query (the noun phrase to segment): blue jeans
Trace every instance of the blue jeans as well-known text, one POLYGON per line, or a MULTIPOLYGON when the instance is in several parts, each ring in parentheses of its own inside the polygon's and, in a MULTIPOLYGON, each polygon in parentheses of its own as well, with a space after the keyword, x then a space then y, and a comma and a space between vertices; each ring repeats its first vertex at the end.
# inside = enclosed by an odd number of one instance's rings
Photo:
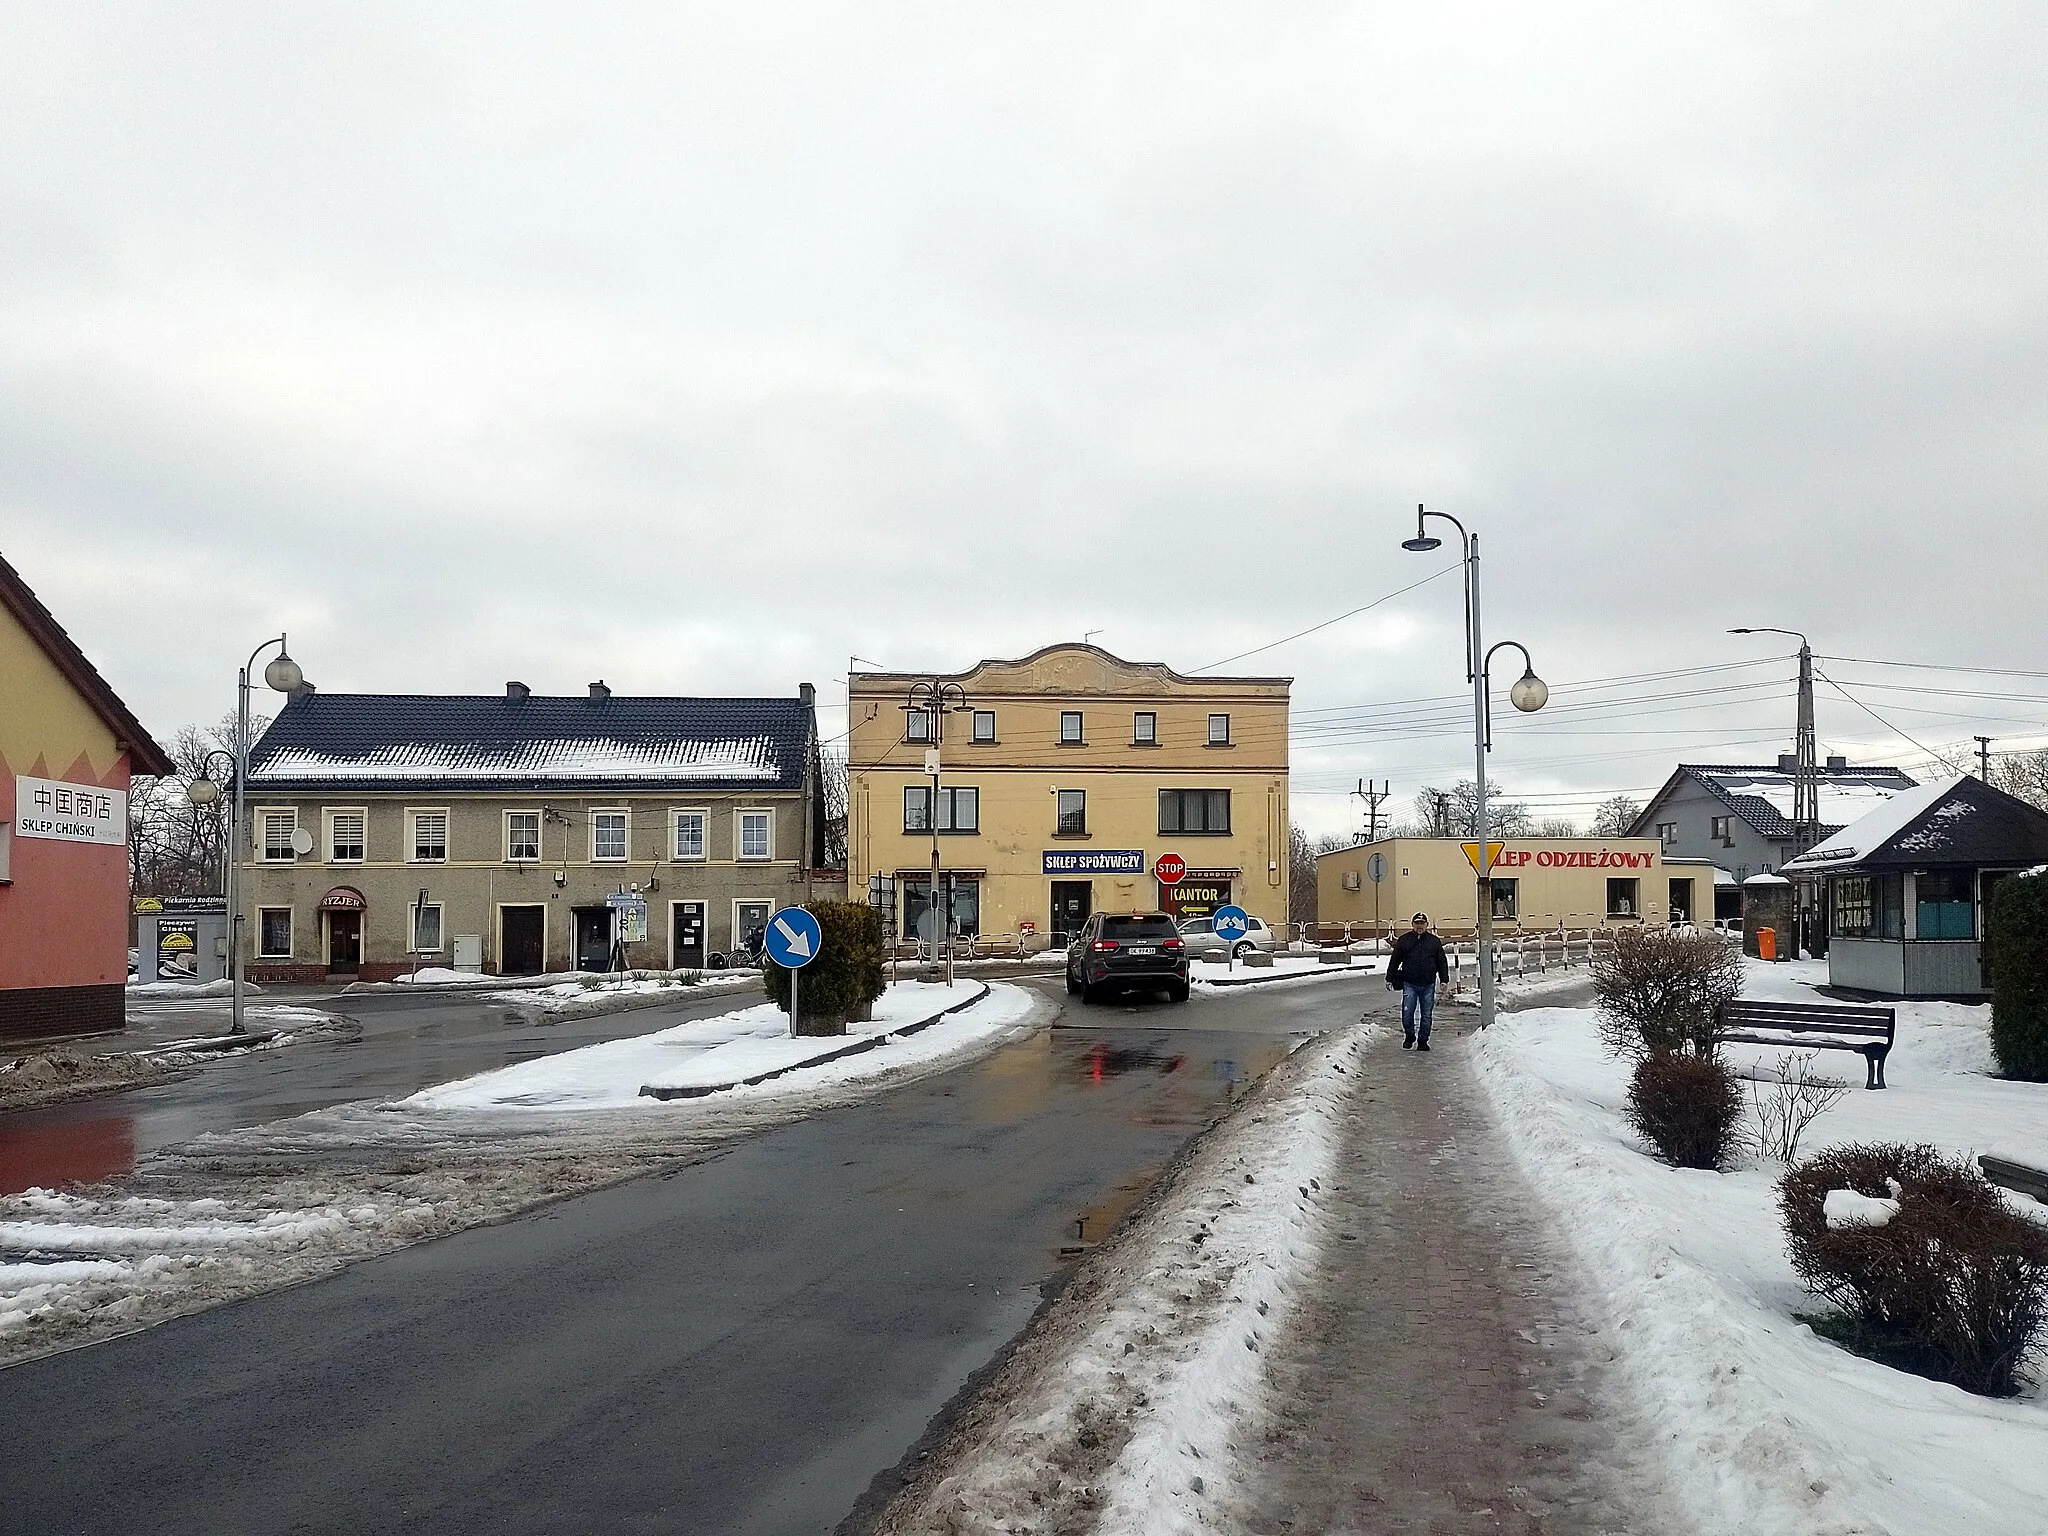
POLYGON ((1426 1044, 1430 1034, 1435 997, 1436 983, 1432 980, 1426 984, 1404 982, 1402 986, 1401 1012, 1404 1035, 1426 1044))

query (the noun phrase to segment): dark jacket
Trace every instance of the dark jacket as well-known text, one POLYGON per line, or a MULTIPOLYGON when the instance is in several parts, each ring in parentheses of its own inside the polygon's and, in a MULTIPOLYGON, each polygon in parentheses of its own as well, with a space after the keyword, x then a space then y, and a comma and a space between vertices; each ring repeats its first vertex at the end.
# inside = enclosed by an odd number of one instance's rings
POLYGON ((1388 986, 1396 986, 1406 983, 1424 986, 1449 979, 1449 967, 1443 944, 1433 931, 1416 932, 1411 929, 1395 942, 1387 973, 1388 986))

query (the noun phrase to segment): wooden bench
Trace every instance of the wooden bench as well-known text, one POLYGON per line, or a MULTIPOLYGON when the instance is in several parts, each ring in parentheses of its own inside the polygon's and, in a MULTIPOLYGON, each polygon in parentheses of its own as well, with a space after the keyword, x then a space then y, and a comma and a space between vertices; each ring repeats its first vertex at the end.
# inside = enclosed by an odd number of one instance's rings
POLYGON ((1894 1009, 1738 1000, 1725 1004, 1718 1015, 1718 1041, 1795 1047, 1806 1049, 1840 1049, 1860 1053, 1866 1060, 1866 1090, 1885 1089, 1884 1065, 1895 1038, 1896 1016, 1894 1009))

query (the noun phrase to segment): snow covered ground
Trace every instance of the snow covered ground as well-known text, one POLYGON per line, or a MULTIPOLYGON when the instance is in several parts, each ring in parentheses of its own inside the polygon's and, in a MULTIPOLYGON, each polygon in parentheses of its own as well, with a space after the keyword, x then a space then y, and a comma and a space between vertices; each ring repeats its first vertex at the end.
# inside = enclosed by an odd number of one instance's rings
POLYGON ((1216 1133, 1203 1140, 1160 1198, 1084 1269, 954 1429, 928 1473, 893 1507, 880 1529, 892 1536, 1007 1530, 1179 1533, 1213 1529, 1241 1471, 1235 1437, 1257 1434, 1265 1385, 1260 1343, 1282 1328, 1323 1243, 1322 1190, 1331 1177, 1341 1110, 1371 1026, 1355 1027, 1307 1044, 1271 1075, 1216 1133))
POLYGON ((1272 968, 1251 968, 1240 962, 1231 967, 1220 961, 1190 961, 1190 981, 1198 988, 1215 989, 1250 983, 1269 984, 1285 979, 1352 976, 1383 973, 1385 958, 1354 953, 1349 965, 1326 964, 1313 955, 1276 954, 1272 968))
MULTIPOLYGON (((1751 1157, 1729 1174, 1674 1170, 1648 1156, 1621 1116, 1629 1067, 1602 1052, 1591 1009, 1542 1008, 1508 1015, 1478 1041, 1477 1061, 1511 1145, 1580 1252, 1620 1338, 1635 1341, 1615 1368, 1662 1425, 1673 1482, 1705 1531, 1762 1536, 1971 1533, 1975 1536, 2036 1536, 2048 1526, 2048 1392, 1993 1402, 1861 1359, 1819 1338, 1793 1315, 1821 1310, 1792 1274, 1777 1217, 1774 1188, 1782 1167, 1751 1157)), ((1863 1092, 1861 1059, 1847 1052, 1819 1052, 1818 1068, 1850 1081, 1854 1090, 1809 1131, 1801 1156, 1851 1140, 1925 1142, 1969 1154, 2003 1147, 2034 1162, 2048 1161, 2048 1089, 1991 1077, 1987 1007, 1903 1002, 1885 1092, 1863 1092)), ((1747 997, 1815 1002, 1825 963, 1747 964, 1747 997)), ((1774 1047, 1730 1048, 1737 1070, 1764 1072, 1786 1053, 1774 1047)))
MULTIPOLYGON (((234 988, 231 977, 204 983, 169 981, 146 983, 130 982, 125 993, 130 1000, 195 1000, 230 997, 234 988)), ((264 988, 245 979, 244 996, 261 994, 264 988)))

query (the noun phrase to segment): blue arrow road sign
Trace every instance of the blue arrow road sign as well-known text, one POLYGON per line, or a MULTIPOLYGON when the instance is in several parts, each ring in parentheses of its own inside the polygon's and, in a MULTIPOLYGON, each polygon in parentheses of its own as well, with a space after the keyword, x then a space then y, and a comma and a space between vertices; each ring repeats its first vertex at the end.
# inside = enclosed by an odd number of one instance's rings
POLYGON ((822 943, 821 927, 816 917, 804 909, 792 907, 778 911, 771 918, 765 934, 765 947, 770 960, 787 969, 800 969, 816 958, 822 943))
POLYGON ((1211 915, 1212 930, 1219 937, 1231 942, 1243 937, 1249 932, 1249 916, 1243 909, 1234 905, 1226 905, 1216 909, 1211 915))

